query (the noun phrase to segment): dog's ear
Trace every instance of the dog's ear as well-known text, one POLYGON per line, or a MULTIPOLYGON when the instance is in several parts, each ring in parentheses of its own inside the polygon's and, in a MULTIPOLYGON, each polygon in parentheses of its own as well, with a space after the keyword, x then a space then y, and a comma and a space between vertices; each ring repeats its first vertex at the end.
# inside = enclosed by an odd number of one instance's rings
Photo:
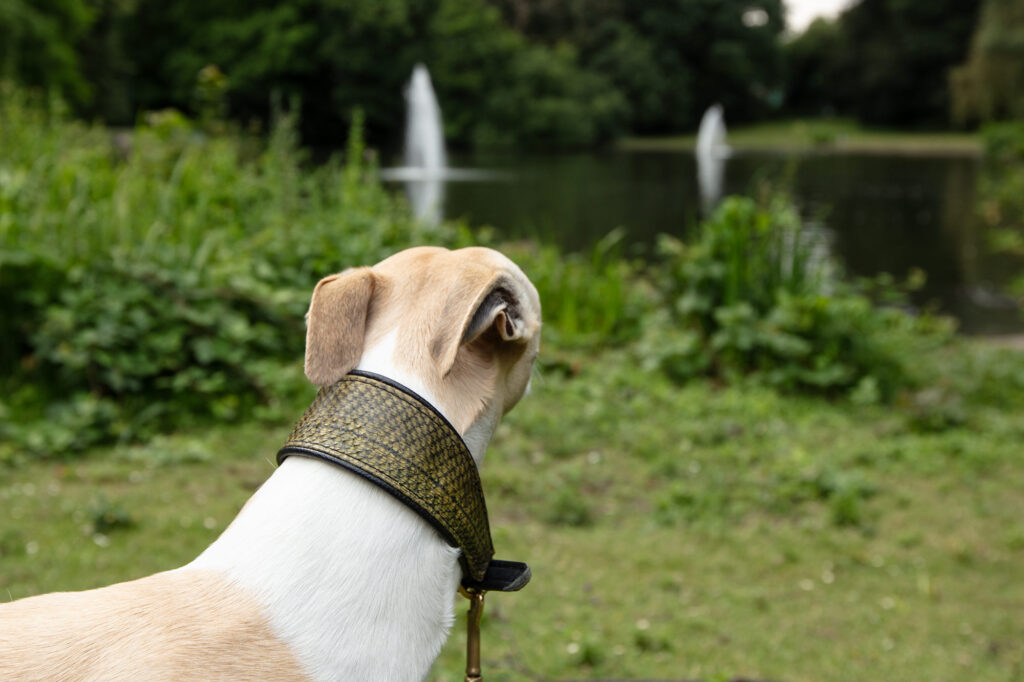
POLYGON ((460 347, 473 342, 490 329, 494 329, 501 342, 522 342, 530 332, 530 325, 523 315, 525 296, 520 284, 507 275, 489 268, 468 268, 450 290, 430 347, 432 356, 442 376, 447 376, 452 370, 460 347))
POLYGON ((347 270, 341 273, 323 278, 315 287, 307 317, 307 329, 305 363, 305 374, 314 385, 323 386, 335 383, 358 364, 363 350, 366 320, 370 302, 374 288, 374 278, 369 266, 347 270))

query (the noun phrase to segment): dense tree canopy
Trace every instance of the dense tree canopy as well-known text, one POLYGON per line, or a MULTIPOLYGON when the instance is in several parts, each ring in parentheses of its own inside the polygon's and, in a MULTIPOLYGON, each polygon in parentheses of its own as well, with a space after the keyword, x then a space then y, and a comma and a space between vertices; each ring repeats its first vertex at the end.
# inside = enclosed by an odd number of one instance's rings
MULTIPOLYGON (((171 106, 195 115, 215 112, 243 122, 267 120, 274 102, 301 105, 303 139, 312 144, 334 145, 341 141, 354 108, 363 110, 371 141, 383 145, 398 138, 404 115, 403 87, 417 61, 429 66, 444 114, 447 139, 456 144, 593 145, 622 134, 670 134, 692 129, 708 105, 721 102, 731 123, 784 114, 846 114, 877 125, 933 125, 948 121, 948 69, 964 61, 980 0, 859 0, 835 22, 817 22, 796 40, 785 39, 782 0, 292 0, 6 0, 0 3, 0 76, 60 93, 79 113, 115 124, 130 124, 140 111, 171 106)), ((975 53, 993 42, 976 38, 975 53)), ((1022 0, 989 0, 1009 5, 1022 0)))
POLYGON ((1012 117, 1024 118, 1024 0, 987 0, 971 40, 970 52, 967 61, 951 74, 954 117, 960 122, 987 121, 1012 117))
POLYGON ((93 8, 84 0, 4 0, 0 5, 0 76, 31 86, 55 89, 74 103, 84 105, 91 101, 92 90, 83 73, 81 56, 77 50, 78 41, 87 31, 93 19, 93 8))
POLYGON ((785 54, 787 93, 787 104, 790 111, 802 115, 823 115, 835 114, 839 108, 837 81, 841 53, 837 46, 840 40, 840 28, 838 22, 818 18, 799 36, 785 46, 785 54))
POLYGON ((860 0, 843 13, 835 24, 819 21, 786 47, 788 72, 787 77, 793 107, 808 113, 824 111, 853 115, 864 123, 894 126, 942 125, 948 121, 949 103, 948 74, 950 69, 964 59, 970 34, 976 22, 980 0, 860 0))

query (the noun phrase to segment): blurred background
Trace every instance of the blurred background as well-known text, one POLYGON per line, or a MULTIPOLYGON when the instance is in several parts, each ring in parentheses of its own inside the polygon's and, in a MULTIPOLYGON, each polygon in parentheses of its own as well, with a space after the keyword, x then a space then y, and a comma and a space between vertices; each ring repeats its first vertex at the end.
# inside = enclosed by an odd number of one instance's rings
POLYGON ((407 87, 415 64, 424 64, 441 110, 441 130, 451 166, 502 172, 443 177, 443 191, 427 188, 431 213, 497 227, 504 236, 531 236, 573 250, 585 249, 617 226, 632 250, 651 245, 659 232, 675 233, 699 217, 695 159, 687 148, 705 110, 718 103, 729 127, 755 127, 734 140, 722 181, 726 192, 747 192, 761 177, 783 178, 806 214, 828 228, 831 245, 853 274, 905 273, 916 266, 929 274, 914 302, 933 303, 958 317, 968 333, 1004 333, 1021 329, 1012 304, 999 289, 1012 273, 985 249, 984 226, 974 210, 982 149, 977 137, 945 135, 1021 114, 1019 10, 1013 2, 927 2, 715 1, 671 2, 462 0, 226 3, 71 0, 51 3, 9 0, 0 14, 3 74, 10 80, 61 97, 76 117, 130 129, 144 112, 172 108, 198 120, 225 119, 247 130, 267 131, 274 109, 296 111, 301 144, 323 158, 344 144, 355 112, 359 110, 367 143, 383 166, 398 165, 405 144, 407 87), (910 137, 867 135, 880 129, 917 133, 910 137))
MULTIPOLYGON (((483 473, 500 553, 532 562, 536 580, 522 595, 496 599, 485 625, 484 669, 495 679, 1024 680, 1024 466, 1024 0, 175 0, 2 0, 0 18, 0 595, 84 588, 181 565, 205 547, 270 471, 269 458, 314 392, 302 376, 303 315, 318 277, 419 244, 494 246, 517 260, 542 292, 546 338, 533 393, 500 427, 483 473)), ((431 679, 454 679, 460 666, 460 637, 453 636, 431 679)))

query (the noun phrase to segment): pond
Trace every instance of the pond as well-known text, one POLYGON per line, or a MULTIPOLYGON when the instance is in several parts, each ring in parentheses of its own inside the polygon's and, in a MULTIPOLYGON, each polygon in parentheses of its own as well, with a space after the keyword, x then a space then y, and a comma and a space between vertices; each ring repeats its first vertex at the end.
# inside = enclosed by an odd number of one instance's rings
MULTIPOLYGON (((1001 290, 1012 273, 1009 263, 989 252, 986 238, 975 215, 975 193, 981 161, 970 155, 903 155, 836 153, 783 154, 735 152, 725 163, 725 193, 749 194, 762 179, 790 189, 808 219, 824 228, 833 254, 851 276, 871 276, 885 271, 902 280, 915 267, 927 272, 927 283, 912 299, 916 306, 932 306, 959 319, 961 331, 972 334, 1010 333, 1024 331, 1024 319, 1001 290)), ((502 238, 532 237, 573 250, 584 250, 617 226, 625 229, 627 254, 649 255, 659 233, 684 236, 700 217, 695 160, 691 152, 610 150, 602 152, 549 155, 455 154, 449 161, 456 167, 497 171, 478 180, 447 182, 443 192, 443 216, 464 219, 474 226, 491 225, 502 238)))

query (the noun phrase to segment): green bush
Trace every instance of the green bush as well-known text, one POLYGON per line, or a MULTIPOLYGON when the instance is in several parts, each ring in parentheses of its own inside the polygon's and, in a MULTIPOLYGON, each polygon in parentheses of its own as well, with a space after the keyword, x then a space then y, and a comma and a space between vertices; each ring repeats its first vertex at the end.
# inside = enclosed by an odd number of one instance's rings
MULTIPOLYGON (((702 224, 694 241, 688 245, 672 237, 663 237, 659 247, 664 258, 657 287, 664 300, 662 315, 650 318, 642 352, 678 381, 702 374, 729 380, 751 375, 777 388, 834 394, 843 393, 868 401, 891 399, 898 389, 911 384, 910 352, 923 344, 930 345, 948 338, 949 327, 928 317, 914 317, 895 307, 878 306, 867 294, 867 287, 843 283, 819 238, 805 227, 794 206, 783 197, 774 197, 765 207, 748 198, 727 198, 713 216, 702 224)), ((894 292, 883 282, 883 293, 891 298, 894 292)))
MULTIPOLYGON (((983 132, 986 154, 986 162, 981 182, 979 202, 979 213, 991 236, 992 249, 1019 264, 1024 264, 1024 120, 987 125, 983 132)), ((1009 293, 1018 297, 1024 305, 1024 275, 1010 279, 1009 293)))
POLYGON ((1001 162, 1016 161, 1024 161, 1024 121, 1006 121, 1008 122, 992 123, 983 126, 982 135, 986 157, 990 160, 1001 162))
POLYGON ((546 339, 560 346, 587 347, 624 343, 636 339, 641 331, 641 322, 653 305, 653 296, 639 276, 640 266, 622 257, 620 247, 625 234, 620 230, 613 230, 593 246, 588 253, 563 253, 553 246, 532 243, 506 245, 501 248, 521 266, 537 287, 542 300, 546 339))
POLYGON ((347 157, 311 169, 296 144, 294 118, 283 115, 266 143, 236 135, 207 136, 174 111, 153 114, 117 145, 105 129, 73 123, 15 96, 0 101, 0 294, 7 308, 0 322, 0 366, 8 419, 0 436, 35 454, 73 452, 113 438, 131 439, 196 419, 228 420, 279 414, 308 391, 300 373, 305 311, 312 286, 320 276, 351 266, 374 262, 399 249, 422 242, 453 243, 455 230, 416 224, 403 205, 384 192, 362 161, 363 151, 357 126, 347 157))
POLYGON ((548 148, 593 146, 605 142, 621 134, 629 109, 628 101, 602 75, 582 69, 577 62, 575 51, 566 43, 550 48, 537 45, 525 45, 512 55, 504 87, 492 89, 487 100, 487 115, 475 126, 473 143, 479 146, 529 145, 548 148))
MULTIPOLYGON (((404 203, 385 192, 365 163, 357 116, 346 157, 313 166, 298 147, 294 116, 282 115, 266 142, 237 134, 208 134, 174 110, 148 114, 129 136, 112 137, 108 130, 75 122, 12 89, 0 102, 0 292, 6 307, 0 322, 0 387, 3 391, 0 460, 19 450, 36 457, 75 452, 111 440, 132 440, 202 419, 233 420, 290 416, 311 390, 301 376, 303 318, 313 284, 323 275, 351 266, 375 262, 400 249, 423 243, 458 246, 470 241, 463 227, 415 223, 404 203)), ((612 233, 586 254, 564 256, 551 247, 528 245, 506 247, 542 290, 547 339, 577 347, 622 342, 637 336, 649 294, 636 285, 636 266, 619 258, 620 233, 612 233)))

